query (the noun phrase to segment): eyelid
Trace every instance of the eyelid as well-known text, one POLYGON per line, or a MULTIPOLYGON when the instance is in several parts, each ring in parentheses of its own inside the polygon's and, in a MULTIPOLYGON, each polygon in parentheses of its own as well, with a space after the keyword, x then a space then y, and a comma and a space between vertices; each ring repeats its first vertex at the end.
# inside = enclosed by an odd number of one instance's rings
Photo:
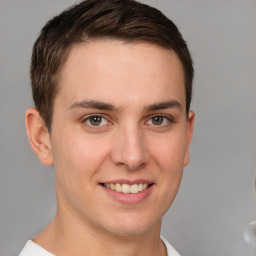
POLYGON ((95 117, 101 117, 104 121, 105 119, 108 124, 98 125, 100 126, 95 126, 88 124, 87 126, 95 128, 93 129, 97 128, 101 128, 100 127, 108 125, 110 123, 111 123, 108 118, 107 118, 105 114, 97 113, 91 113, 93 114, 89 114, 82 117, 81 122, 84 123, 90 119, 88 118, 95 117))
POLYGON ((82 117, 81 119, 82 121, 87 119, 91 117, 97 116, 102 117, 104 118, 104 114, 98 113, 91 113, 93 114, 88 114, 82 117))
MULTIPOLYGON (((107 114, 97 113, 91 113, 93 114, 89 114, 82 117, 81 120, 82 123, 86 123, 87 120, 92 117, 100 117, 105 120, 106 120, 107 124, 96 126, 90 125, 88 124, 89 127, 100 128, 100 127, 109 125, 113 124, 106 115, 107 114)), ((160 125, 158 126, 161 127, 168 126, 169 123, 169 125, 176 122, 175 118, 172 116, 168 114, 162 114, 164 113, 158 114, 160 113, 154 113, 156 114, 147 115, 145 124, 153 118, 158 116, 161 117, 165 118, 167 120, 168 124, 160 125)), ((158 125, 153 125, 156 126, 158 125)))
MULTIPOLYGON (((161 117, 166 118, 169 124, 171 124, 176 122, 173 116, 172 116, 168 114, 160 114, 156 113, 156 114, 149 115, 147 118, 147 119, 146 123, 147 122, 153 118, 156 117, 160 116, 158 117, 161 117)), ((168 125, 168 124, 164 124, 166 125, 159 125, 159 127, 169 126, 168 125)), ((157 126, 156 124, 155 126, 157 126)))
POLYGON ((168 114, 159 113, 155 113, 157 114, 153 114, 148 117, 151 118, 158 116, 165 117, 168 119, 173 120, 175 119, 170 115, 168 114))

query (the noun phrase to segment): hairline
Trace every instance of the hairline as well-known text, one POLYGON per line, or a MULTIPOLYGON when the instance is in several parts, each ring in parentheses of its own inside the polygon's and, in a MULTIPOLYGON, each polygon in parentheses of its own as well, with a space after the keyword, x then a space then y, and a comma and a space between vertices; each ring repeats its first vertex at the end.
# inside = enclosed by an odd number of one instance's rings
MULTIPOLYGON (((51 119, 49 125, 48 130, 51 130, 52 121, 53 117, 54 103, 56 98, 59 93, 61 88, 60 83, 60 75, 64 66, 68 59, 70 55, 71 50, 75 47, 79 47, 80 46, 89 44, 98 41, 108 41, 119 42, 125 45, 126 44, 130 44, 143 43, 157 46, 163 49, 174 52, 178 58, 182 67, 183 73, 185 99, 187 97, 186 94, 186 74, 183 63, 177 52, 171 47, 169 47, 159 44, 155 42, 151 42, 150 40, 137 38, 131 39, 114 36, 89 36, 85 38, 84 37, 83 41, 71 43, 65 50, 62 58, 61 59, 60 64, 57 71, 54 75, 52 79, 52 83, 54 84, 55 88, 55 92, 52 99, 52 108, 51 119)), ((188 111, 186 111, 187 113, 188 115, 188 111)))

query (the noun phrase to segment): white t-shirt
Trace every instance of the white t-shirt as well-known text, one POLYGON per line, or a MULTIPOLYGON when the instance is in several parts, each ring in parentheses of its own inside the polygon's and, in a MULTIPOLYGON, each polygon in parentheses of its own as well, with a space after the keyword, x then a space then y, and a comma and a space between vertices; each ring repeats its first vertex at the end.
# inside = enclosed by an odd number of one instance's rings
MULTIPOLYGON (((19 255, 20 256, 54 256, 54 255, 50 253, 35 243, 31 240, 29 240, 19 255)), ((165 245, 167 249, 167 255, 170 256, 180 256, 180 255, 171 245, 166 239, 161 236, 161 239, 165 245)))

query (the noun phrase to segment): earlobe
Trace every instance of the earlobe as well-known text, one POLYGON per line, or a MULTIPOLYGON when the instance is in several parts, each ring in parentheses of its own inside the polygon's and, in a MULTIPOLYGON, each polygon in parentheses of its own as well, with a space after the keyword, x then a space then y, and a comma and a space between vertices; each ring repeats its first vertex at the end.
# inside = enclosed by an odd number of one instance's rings
POLYGON ((186 155, 184 161, 184 166, 188 165, 188 164, 190 160, 190 156, 189 149, 193 134, 194 121, 195 117, 195 113, 193 111, 189 111, 188 121, 186 122, 188 122, 187 133, 187 146, 186 155))
POLYGON ((45 164, 46 165, 53 165, 53 161, 51 148, 51 144, 50 135, 47 128, 46 128, 45 124, 38 111, 34 108, 30 108, 26 111, 25 118, 25 122, 27 133, 28 138, 30 145, 33 150, 37 155, 41 163, 45 164))

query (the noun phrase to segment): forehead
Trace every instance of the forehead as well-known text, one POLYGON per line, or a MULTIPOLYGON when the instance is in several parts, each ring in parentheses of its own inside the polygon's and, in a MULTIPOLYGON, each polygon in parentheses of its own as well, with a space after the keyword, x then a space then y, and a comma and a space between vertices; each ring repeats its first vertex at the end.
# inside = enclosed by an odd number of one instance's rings
POLYGON ((165 98, 160 100, 170 100, 170 97, 182 97, 181 104, 185 104, 185 82, 183 68, 181 62, 175 52, 150 43, 141 42, 129 43, 116 40, 96 40, 88 43, 73 46, 70 50, 68 57, 60 72, 59 79, 60 92, 58 96, 64 97, 66 102, 72 103, 71 101, 79 100, 84 97, 91 97, 108 102, 114 100, 118 102, 118 98, 122 97, 122 102, 126 98, 134 101, 138 98, 148 96, 148 101, 155 101, 158 96, 165 98))

